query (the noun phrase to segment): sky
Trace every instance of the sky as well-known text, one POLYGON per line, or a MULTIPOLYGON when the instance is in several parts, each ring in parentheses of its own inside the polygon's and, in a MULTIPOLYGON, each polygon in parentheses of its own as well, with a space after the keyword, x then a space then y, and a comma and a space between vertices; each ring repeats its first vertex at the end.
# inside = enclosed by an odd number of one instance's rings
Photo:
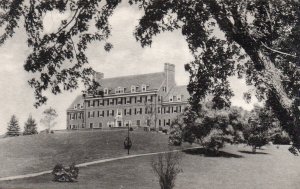
MULTIPOLYGON (((87 54, 90 66, 95 70, 104 73, 105 78, 129 75, 159 72, 163 71, 164 63, 171 63, 176 65, 176 81, 178 85, 184 85, 188 84, 189 75, 184 70, 184 64, 193 60, 187 44, 184 38, 179 31, 169 32, 155 36, 151 47, 142 48, 140 44, 135 39, 133 35, 134 29, 143 13, 135 7, 132 7, 126 4, 122 4, 122 6, 118 7, 110 20, 112 28, 112 35, 108 41, 113 44, 113 48, 110 52, 106 52, 103 48, 103 43, 94 43, 90 45, 87 54)), ((82 88, 71 92, 65 92, 55 96, 47 91, 48 102, 37 109, 33 106, 34 100, 33 90, 27 83, 31 75, 24 70, 23 66, 30 51, 26 44, 26 34, 21 26, 13 38, 6 41, 4 45, 0 46, 0 63, 1 67, 0 72, 0 134, 6 133, 7 124, 14 113, 17 117, 22 130, 25 122, 30 114, 37 120, 39 130, 45 129, 40 122, 41 117, 44 110, 49 107, 55 108, 58 114, 57 123, 54 129, 66 129, 66 110, 75 98, 75 97, 81 93, 82 88)), ((249 110, 253 107, 254 100, 251 104, 247 104, 242 97, 247 88, 244 80, 239 80, 235 78, 231 78, 232 88, 235 94, 232 100, 232 105, 240 106, 249 110)), ((61 19, 68 18, 69 15, 61 15, 56 12, 52 12, 44 17, 45 32, 55 31, 61 19)))

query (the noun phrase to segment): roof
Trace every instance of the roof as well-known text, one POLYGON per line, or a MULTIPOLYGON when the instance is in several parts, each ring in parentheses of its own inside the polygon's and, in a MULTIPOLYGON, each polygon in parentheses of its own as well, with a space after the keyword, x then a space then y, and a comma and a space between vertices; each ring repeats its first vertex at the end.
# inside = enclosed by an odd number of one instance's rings
POLYGON ((126 88, 124 92, 130 92, 131 88, 131 86, 138 86, 139 88, 137 91, 141 90, 141 87, 144 83, 147 87, 147 90, 159 89, 159 88, 162 84, 165 78, 164 73, 165 72, 156 72, 158 73, 142 74, 138 75, 124 76, 112 78, 105 78, 100 80, 100 84, 102 89, 105 88, 112 89, 112 93, 114 93, 114 89, 121 87, 126 88))
POLYGON ((190 96, 188 91, 187 90, 187 85, 181 85, 179 86, 174 86, 167 95, 166 97, 165 95, 164 101, 169 101, 169 97, 172 96, 180 96, 182 97, 181 101, 187 101, 190 96))
POLYGON ((74 105, 81 104, 83 104, 83 96, 82 95, 78 95, 72 103, 68 108, 68 110, 72 109, 73 110, 74 109, 74 105))

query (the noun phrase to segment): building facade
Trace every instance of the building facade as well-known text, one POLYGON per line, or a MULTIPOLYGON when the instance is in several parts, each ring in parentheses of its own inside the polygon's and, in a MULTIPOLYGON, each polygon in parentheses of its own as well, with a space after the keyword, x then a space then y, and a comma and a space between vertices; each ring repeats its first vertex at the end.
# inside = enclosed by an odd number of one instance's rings
POLYGON ((111 78, 104 78, 104 73, 96 73, 94 77, 101 85, 99 90, 103 91, 104 95, 95 96, 83 95, 78 96, 67 110, 67 129, 92 129, 114 127, 127 127, 129 126, 152 127, 156 129, 165 128, 171 124, 172 120, 176 118, 184 110, 188 103, 189 94, 188 94, 186 86, 177 86, 175 80, 175 64, 165 63, 163 72, 111 78))

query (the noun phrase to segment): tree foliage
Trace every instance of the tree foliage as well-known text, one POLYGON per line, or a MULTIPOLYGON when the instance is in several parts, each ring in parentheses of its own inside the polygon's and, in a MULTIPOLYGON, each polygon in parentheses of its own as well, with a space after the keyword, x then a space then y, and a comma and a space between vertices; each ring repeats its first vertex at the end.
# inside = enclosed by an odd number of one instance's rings
POLYGON ((248 120, 248 124, 246 124, 243 130, 244 137, 247 144, 251 146, 254 153, 256 150, 256 148, 261 147, 269 143, 271 140, 274 134, 275 134, 273 129, 278 126, 278 121, 269 109, 260 107, 259 106, 255 106, 253 110, 251 112, 250 116, 248 120))
MULTIPOLYGON (((300 126, 296 124, 296 116, 300 115, 299 109, 296 108, 296 96, 300 87, 300 74, 297 68, 300 58, 299 44, 300 26, 300 2, 295 0, 278 1, 274 0, 255 0, 251 1, 243 0, 238 1, 232 0, 204 0, 194 1, 190 0, 182 1, 167 0, 163 1, 149 0, 132 0, 132 3, 138 4, 145 12, 135 31, 136 38, 144 46, 151 45, 153 36, 165 31, 172 31, 179 28, 187 41, 190 49, 196 59, 185 66, 186 70, 190 73, 190 81, 188 87, 191 96, 192 111, 198 112, 199 102, 209 94, 213 94, 213 101, 216 108, 228 107, 230 103, 230 98, 233 94, 228 81, 229 76, 244 77, 248 85, 255 86, 256 98, 265 101, 279 119, 283 127, 292 137, 296 148, 300 149, 300 126)), ((251 97, 250 93, 246 93, 247 100, 251 97)))
POLYGON ((182 140, 191 143, 195 142, 200 144, 209 152, 218 153, 220 148, 224 147, 225 143, 238 143, 243 141, 243 137, 242 132, 245 122, 245 117, 242 109, 235 107, 219 109, 214 109, 213 102, 209 101, 210 102, 203 103, 203 105, 200 112, 195 112, 189 109, 186 110, 181 119, 174 124, 178 125, 180 127, 175 128, 175 131, 171 132, 177 135, 180 130, 182 136, 182 140))
POLYGON ((58 113, 57 115, 56 110, 50 107, 51 108, 47 108, 49 109, 44 110, 43 114, 43 118, 41 119, 41 123, 43 123, 44 124, 48 131, 49 133, 52 127, 53 128, 56 124, 56 122, 54 120, 58 117, 58 113))
MULTIPOLYGON (((110 26, 107 20, 121 0, 111 0, 107 1, 95 0, 52 0, 48 1, 22 0, 2 0, 0 3, 0 26, 2 34, 0 32, 0 45, 14 35, 16 29, 24 22, 24 26, 27 36, 27 44, 31 50, 24 65, 24 69, 28 72, 34 73, 34 77, 28 81, 30 86, 34 88, 36 101, 35 106, 39 106, 47 101, 47 97, 42 93, 49 88, 54 95, 60 93, 64 90, 72 90, 78 88, 78 79, 81 78, 83 83, 87 86, 86 92, 96 94, 96 89, 99 84, 92 80, 92 76, 94 73, 93 69, 87 66, 88 59, 85 53, 89 43, 96 41, 106 41, 110 34, 110 26), (44 32, 44 16, 56 10, 61 14, 70 14, 70 17, 62 21, 57 30, 53 32, 44 32)), ((112 48, 112 44, 105 42, 104 49, 108 51, 112 48)))
POLYGON ((9 123, 8 124, 6 135, 7 136, 19 136, 20 134, 20 129, 18 121, 15 115, 12 115, 12 116, 9 123))
POLYGON ((38 134, 37 129, 37 125, 35 119, 32 118, 32 115, 30 115, 27 120, 24 127, 23 135, 29 135, 38 134))

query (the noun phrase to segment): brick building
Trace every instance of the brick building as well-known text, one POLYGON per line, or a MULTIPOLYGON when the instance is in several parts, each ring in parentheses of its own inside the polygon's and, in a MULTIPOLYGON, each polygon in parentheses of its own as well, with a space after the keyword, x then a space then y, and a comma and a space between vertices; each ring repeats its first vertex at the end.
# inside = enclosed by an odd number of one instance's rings
POLYGON ((109 78, 104 78, 104 73, 96 73, 95 78, 100 82, 101 86, 100 90, 104 92, 103 96, 97 96, 81 95, 76 98, 67 110, 67 129, 92 129, 110 127, 140 126, 145 127, 162 128, 166 127, 181 113, 187 105, 187 101, 189 97, 186 86, 177 86, 175 80, 175 64, 164 63, 164 72, 128 76, 109 78))

